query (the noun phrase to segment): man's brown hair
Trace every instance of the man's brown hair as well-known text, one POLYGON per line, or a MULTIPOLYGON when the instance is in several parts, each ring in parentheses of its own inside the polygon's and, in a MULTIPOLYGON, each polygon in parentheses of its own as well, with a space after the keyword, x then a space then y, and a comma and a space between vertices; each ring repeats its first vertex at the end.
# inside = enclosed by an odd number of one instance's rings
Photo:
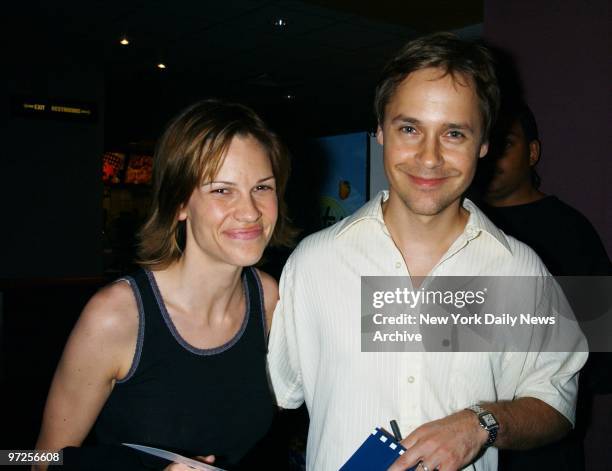
POLYGON ((489 133, 499 108, 500 98, 499 87, 494 68, 494 63, 490 51, 485 47, 477 43, 463 40, 451 33, 434 33, 409 42, 396 54, 384 68, 376 88, 374 108, 379 125, 383 124, 386 107, 400 84, 410 73, 427 68, 438 68, 442 70, 443 76, 449 74, 456 80, 461 81, 462 76, 471 81, 478 96, 483 129, 482 142, 487 141, 489 133))

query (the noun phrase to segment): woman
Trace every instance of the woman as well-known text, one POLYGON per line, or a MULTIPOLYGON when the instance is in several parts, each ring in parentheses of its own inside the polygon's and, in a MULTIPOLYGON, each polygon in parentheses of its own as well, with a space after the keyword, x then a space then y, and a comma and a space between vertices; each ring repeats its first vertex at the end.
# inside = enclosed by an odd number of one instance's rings
MULTIPOLYGON (((94 464, 108 469, 165 468, 121 444, 127 442, 167 449, 188 456, 215 455, 217 466, 235 466, 268 430, 272 419, 273 403, 265 371, 266 338, 278 294, 275 279, 254 268, 268 243, 286 245, 291 234, 282 198, 288 176, 289 159, 283 147, 256 114, 244 106, 209 100, 190 106, 171 122, 156 148, 152 214, 140 233, 140 271, 101 290, 88 302, 69 339, 51 385, 36 449, 53 450, 64 448, 65 463, 92 469, 94 464), (78 448, 91 430, 97 446, 78 448)), ((184 465, 173 464, 165 469, 187 469, 184 465)))

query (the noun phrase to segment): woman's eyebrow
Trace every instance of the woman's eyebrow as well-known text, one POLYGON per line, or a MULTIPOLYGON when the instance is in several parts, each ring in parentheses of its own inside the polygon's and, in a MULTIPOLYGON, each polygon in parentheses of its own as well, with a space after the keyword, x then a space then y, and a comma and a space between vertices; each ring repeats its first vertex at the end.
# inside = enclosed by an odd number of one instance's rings
MULTIPOLYGON (((221 184, 225 185, 236 186, 236 183, 228 181, 218 180, 213 180, 215 181, 211 181, 203 183, 203 185, 221 184)), ((275 178, 274 175, 271 175, 258 180, 257 179, 257 183, 260 183, 275 178)))

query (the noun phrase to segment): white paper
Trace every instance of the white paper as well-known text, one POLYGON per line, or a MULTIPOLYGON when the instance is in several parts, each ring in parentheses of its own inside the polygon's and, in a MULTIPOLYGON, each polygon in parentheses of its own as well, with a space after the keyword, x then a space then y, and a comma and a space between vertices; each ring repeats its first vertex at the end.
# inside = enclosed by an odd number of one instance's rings
POLYGON ((226 471, 221 468, 216 467, 169 451, 157 448, 135 444, 123 443, 124 445, 143 452, 178 463, 187 465, 195 469, 207 471, 226 471))

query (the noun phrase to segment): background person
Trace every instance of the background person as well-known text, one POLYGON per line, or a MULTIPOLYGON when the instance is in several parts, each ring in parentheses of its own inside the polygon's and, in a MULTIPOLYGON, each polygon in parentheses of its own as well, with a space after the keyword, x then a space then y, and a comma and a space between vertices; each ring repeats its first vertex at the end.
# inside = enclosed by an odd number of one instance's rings
MULTIPOLYGON (((492 135, 492 145, 479 170, 480 185, 484 190, 484 200, 481 207, 492 221, 506 233, 526 243, 536 251, 552 274, 559 276, 585 276, 608 275, 612 272, 609 258, 598 234, 585 216, 553 195, 547 195, 540 190, 541 179, 536 170, 542 151, 536 118, 529 106, 520 99, 514 98, 506 101, 492 135)), ((526 471, 553 468, 559 470, 577 471, 585 469, 584 442, 588 427, 594 395, 612 393, 610 368, 612 357, 611 353, 591 352, 580 376, 575 429, 560 441, 531 450, 518 451, 504 450, 500 451, 500 469, 509 471, 520 470, 526 471)))
POLYGON ((482 184, 485 188, 483 209, 495 224, 507 233, 527 244, 536 251, 552 274, 560 276, 597 275, 609 275, 611 266, 609 258, 599 236, 590 222, 582 214, 553 195, 547 195, 540 190, 541 180, 535 168, 541 157, 542 146, 539 137, 537 123, 532 111, 526 104, 516 101, 504 108, 494 131, 491 148, 480 170, 486 180, 482 184))

